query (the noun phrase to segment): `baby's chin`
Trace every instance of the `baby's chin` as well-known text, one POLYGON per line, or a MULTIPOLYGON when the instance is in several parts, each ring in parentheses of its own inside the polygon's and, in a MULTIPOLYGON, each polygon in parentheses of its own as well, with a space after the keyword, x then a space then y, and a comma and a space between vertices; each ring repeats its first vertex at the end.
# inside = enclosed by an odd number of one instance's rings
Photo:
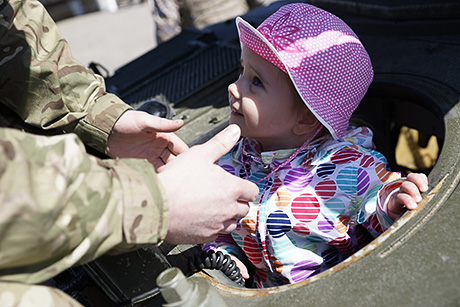
POLYGON ((230 118, 229 122, 229 126, 230 124, 234 124, 236 125, 240 128, 241 134, 239 135, 246 137, 247 135, 246 136, 246 131, 245 126, 240 123, 237 121, 232 120, 232 118, 230 118))
POLYGON ((241 122, 241 118, 239 117, 234 116, 232 115, 229 120, 229 124, 235 124, 239 126, 241 130, 242 129, 243 129, 241 122))

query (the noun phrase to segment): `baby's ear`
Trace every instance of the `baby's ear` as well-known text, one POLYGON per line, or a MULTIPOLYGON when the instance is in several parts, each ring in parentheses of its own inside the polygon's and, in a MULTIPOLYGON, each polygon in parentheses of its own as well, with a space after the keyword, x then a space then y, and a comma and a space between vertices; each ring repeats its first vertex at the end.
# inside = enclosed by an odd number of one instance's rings
POLYGON ((317 118, 309 111, 307 112, 301 112, 297 118, 297 120, 294 125, 293 130, 294 134, 298 135, 302 135, 310 133, 315 132, 321 124, 317 118))

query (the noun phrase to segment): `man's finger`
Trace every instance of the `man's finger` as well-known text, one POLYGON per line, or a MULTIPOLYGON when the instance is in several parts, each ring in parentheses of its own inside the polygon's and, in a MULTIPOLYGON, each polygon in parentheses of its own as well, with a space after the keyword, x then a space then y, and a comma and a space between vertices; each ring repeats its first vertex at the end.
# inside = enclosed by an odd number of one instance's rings
POLYGON ((147 160, 152 164, 153 164, 154 168, 155 168, 156 172, 160 172, 162 168, 165 164, 160 158, 154 158, 156 159, 152 159, 147 160))
POLYGON ((203 158, 208 159, 214 162, 230 151, 233 146, 235 145, 239 138, 241 133, 240 128, 236 125, 230 125, 211 139, 202 145, 199 145, 200 154, 203 158))
POLYGON ((187 144, 180 138, 176 135, 175 134, 171 134, 169 138, 168 148, 174 155, 178 155, 188 150, 189 148, 187 144))
POLYGON ((183 126, 184 122, 181 120, 171 120, 151 115, 145 112, 139 111, 146 115, 144 125, 145 125, 144 129, 147 131, 158 132, 174 132, 176 131, 183 126))
POLYGON ((237 227, 237 220, 229 220, 225 222, 224 223, 224 227, 222 231, 219 233, 225 234, 229 234, 233 232, 237 227))
POLYGON ((246 216, 249 211, 249 205, 247 201, 243 201, 239 200, 233 216, 232 218, 235 219, 240 219, 246 216))
POLYGON ((196 242, 194 243, 199 244, 204 244, 213 242, 217 239, 218 235, 214 235, 212 236, 211 236, 197 240, 195 240, 196 242))

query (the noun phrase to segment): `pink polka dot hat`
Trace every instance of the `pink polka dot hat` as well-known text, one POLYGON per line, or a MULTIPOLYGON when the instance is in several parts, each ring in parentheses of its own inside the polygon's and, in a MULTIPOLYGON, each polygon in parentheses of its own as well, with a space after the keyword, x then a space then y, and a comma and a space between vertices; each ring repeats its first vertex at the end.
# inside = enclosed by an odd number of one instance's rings
POLYGON ((368 54, 356 35, 342 20, 332 14, 308 4, 300 3, 292 3, 284 6, 268 18, 256 29, 239 17, 236 20, 240 41, 256 53, 288 74, 305 104, 327 129, 335 139, 341 138, 346 131, 352 114, 365 94, 373 78, 373 71, 371 62, 368 54))

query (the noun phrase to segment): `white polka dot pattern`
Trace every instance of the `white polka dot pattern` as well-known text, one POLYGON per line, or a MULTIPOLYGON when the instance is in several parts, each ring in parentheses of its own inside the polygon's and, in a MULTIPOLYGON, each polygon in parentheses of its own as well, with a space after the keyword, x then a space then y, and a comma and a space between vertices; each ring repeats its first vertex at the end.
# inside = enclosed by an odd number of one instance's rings
POLYGON ((354 32, 340 19, 332 14, 308 4, 296 3, 283 6, 279 10, 269 17, 256 29, 242 19, 237 17, 237 25, 241 42, 265 59, 269 61, 290 75, 291 79, 300 95, 308 107, 331 133, 335 139, 341 138, 347 129, 350 117, 359 104, 372 81, 373 75, 372 65, 368 54, 354 32))

